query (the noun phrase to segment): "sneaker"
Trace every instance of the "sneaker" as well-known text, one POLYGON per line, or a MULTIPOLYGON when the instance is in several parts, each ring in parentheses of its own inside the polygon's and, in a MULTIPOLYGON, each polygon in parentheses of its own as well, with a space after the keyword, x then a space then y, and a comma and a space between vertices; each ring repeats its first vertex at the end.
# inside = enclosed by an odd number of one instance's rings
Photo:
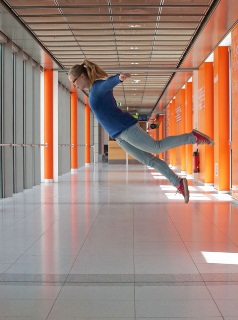
POLYGON ((189 201, 189 192, 188 187, 187 180, 186 178, 182 178, 180 181, 179 185, 177 187, 177 193, 179 193, 183 195, 185 203, 188 203, 189 201))
POLYGON ((196 138, 196 143, 199 144, 207 144, 212 146, 214 145, 214 141, 211 138, 197 130, 193 129, 192 132, 196 138))

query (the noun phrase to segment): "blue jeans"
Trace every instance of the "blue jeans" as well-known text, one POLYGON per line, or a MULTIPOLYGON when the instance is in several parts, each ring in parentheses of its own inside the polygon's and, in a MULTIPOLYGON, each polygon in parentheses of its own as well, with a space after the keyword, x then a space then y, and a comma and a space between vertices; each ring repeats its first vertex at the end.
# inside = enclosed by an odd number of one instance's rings
POLYGON ((161 153, 172 148, 188 144, 193 144, 197 141, 193 133, 184 134, 176 136, 171 136, 157 141, 152 138, 137 124, 130 127, 124 131, 119 134, 116 138, 116 140, 121 147, 129 154, 139 161, 155 169, 163 175, 175 186, 179 185, 180 179, 169 167, 164 161, 152 155, 161 153))

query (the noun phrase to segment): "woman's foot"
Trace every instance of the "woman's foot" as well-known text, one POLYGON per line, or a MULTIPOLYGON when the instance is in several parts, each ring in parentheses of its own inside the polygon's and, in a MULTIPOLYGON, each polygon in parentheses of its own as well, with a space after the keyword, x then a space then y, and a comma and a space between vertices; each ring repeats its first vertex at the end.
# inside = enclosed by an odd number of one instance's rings
POLYGON ((214 141, 208 136, 204 134, 197 130, 193 129, 192 132, 193 134, 196 138, 196 143, 199 144, 207 144, 212 146, 214 145, 214 141))
POLYGON ((187 179, 185 178, 181 178, 181 179, 178 185, 177 186, 177 192, 183 195, 185 203, 188 203, 189 201, 189 192, 188 188, 187 179))

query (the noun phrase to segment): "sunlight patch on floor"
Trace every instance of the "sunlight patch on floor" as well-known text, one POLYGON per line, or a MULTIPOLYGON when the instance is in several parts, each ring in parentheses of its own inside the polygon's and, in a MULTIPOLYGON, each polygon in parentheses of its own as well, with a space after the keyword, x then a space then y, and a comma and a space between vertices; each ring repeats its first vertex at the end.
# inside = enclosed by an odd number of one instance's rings
POLYGON ((207 263, 226 264, 238 265, 238 253, 217 252, 205 252, 203 251, 201 252, 205 259, 207 263))

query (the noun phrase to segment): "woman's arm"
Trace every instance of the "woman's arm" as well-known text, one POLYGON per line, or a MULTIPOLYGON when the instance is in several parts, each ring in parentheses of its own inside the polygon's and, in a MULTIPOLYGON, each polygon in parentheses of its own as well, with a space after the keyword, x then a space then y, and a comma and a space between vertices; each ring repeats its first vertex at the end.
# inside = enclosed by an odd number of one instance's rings
POLYGON ((111 90, 117 85, 121 82, 122 82, 131 76, 131 74, 127 73, 123 73, 113 76, 108 78, 108 79, 100 81, 95 88, 95 90, 97 93, 97 95, 102 95, 111 90))

